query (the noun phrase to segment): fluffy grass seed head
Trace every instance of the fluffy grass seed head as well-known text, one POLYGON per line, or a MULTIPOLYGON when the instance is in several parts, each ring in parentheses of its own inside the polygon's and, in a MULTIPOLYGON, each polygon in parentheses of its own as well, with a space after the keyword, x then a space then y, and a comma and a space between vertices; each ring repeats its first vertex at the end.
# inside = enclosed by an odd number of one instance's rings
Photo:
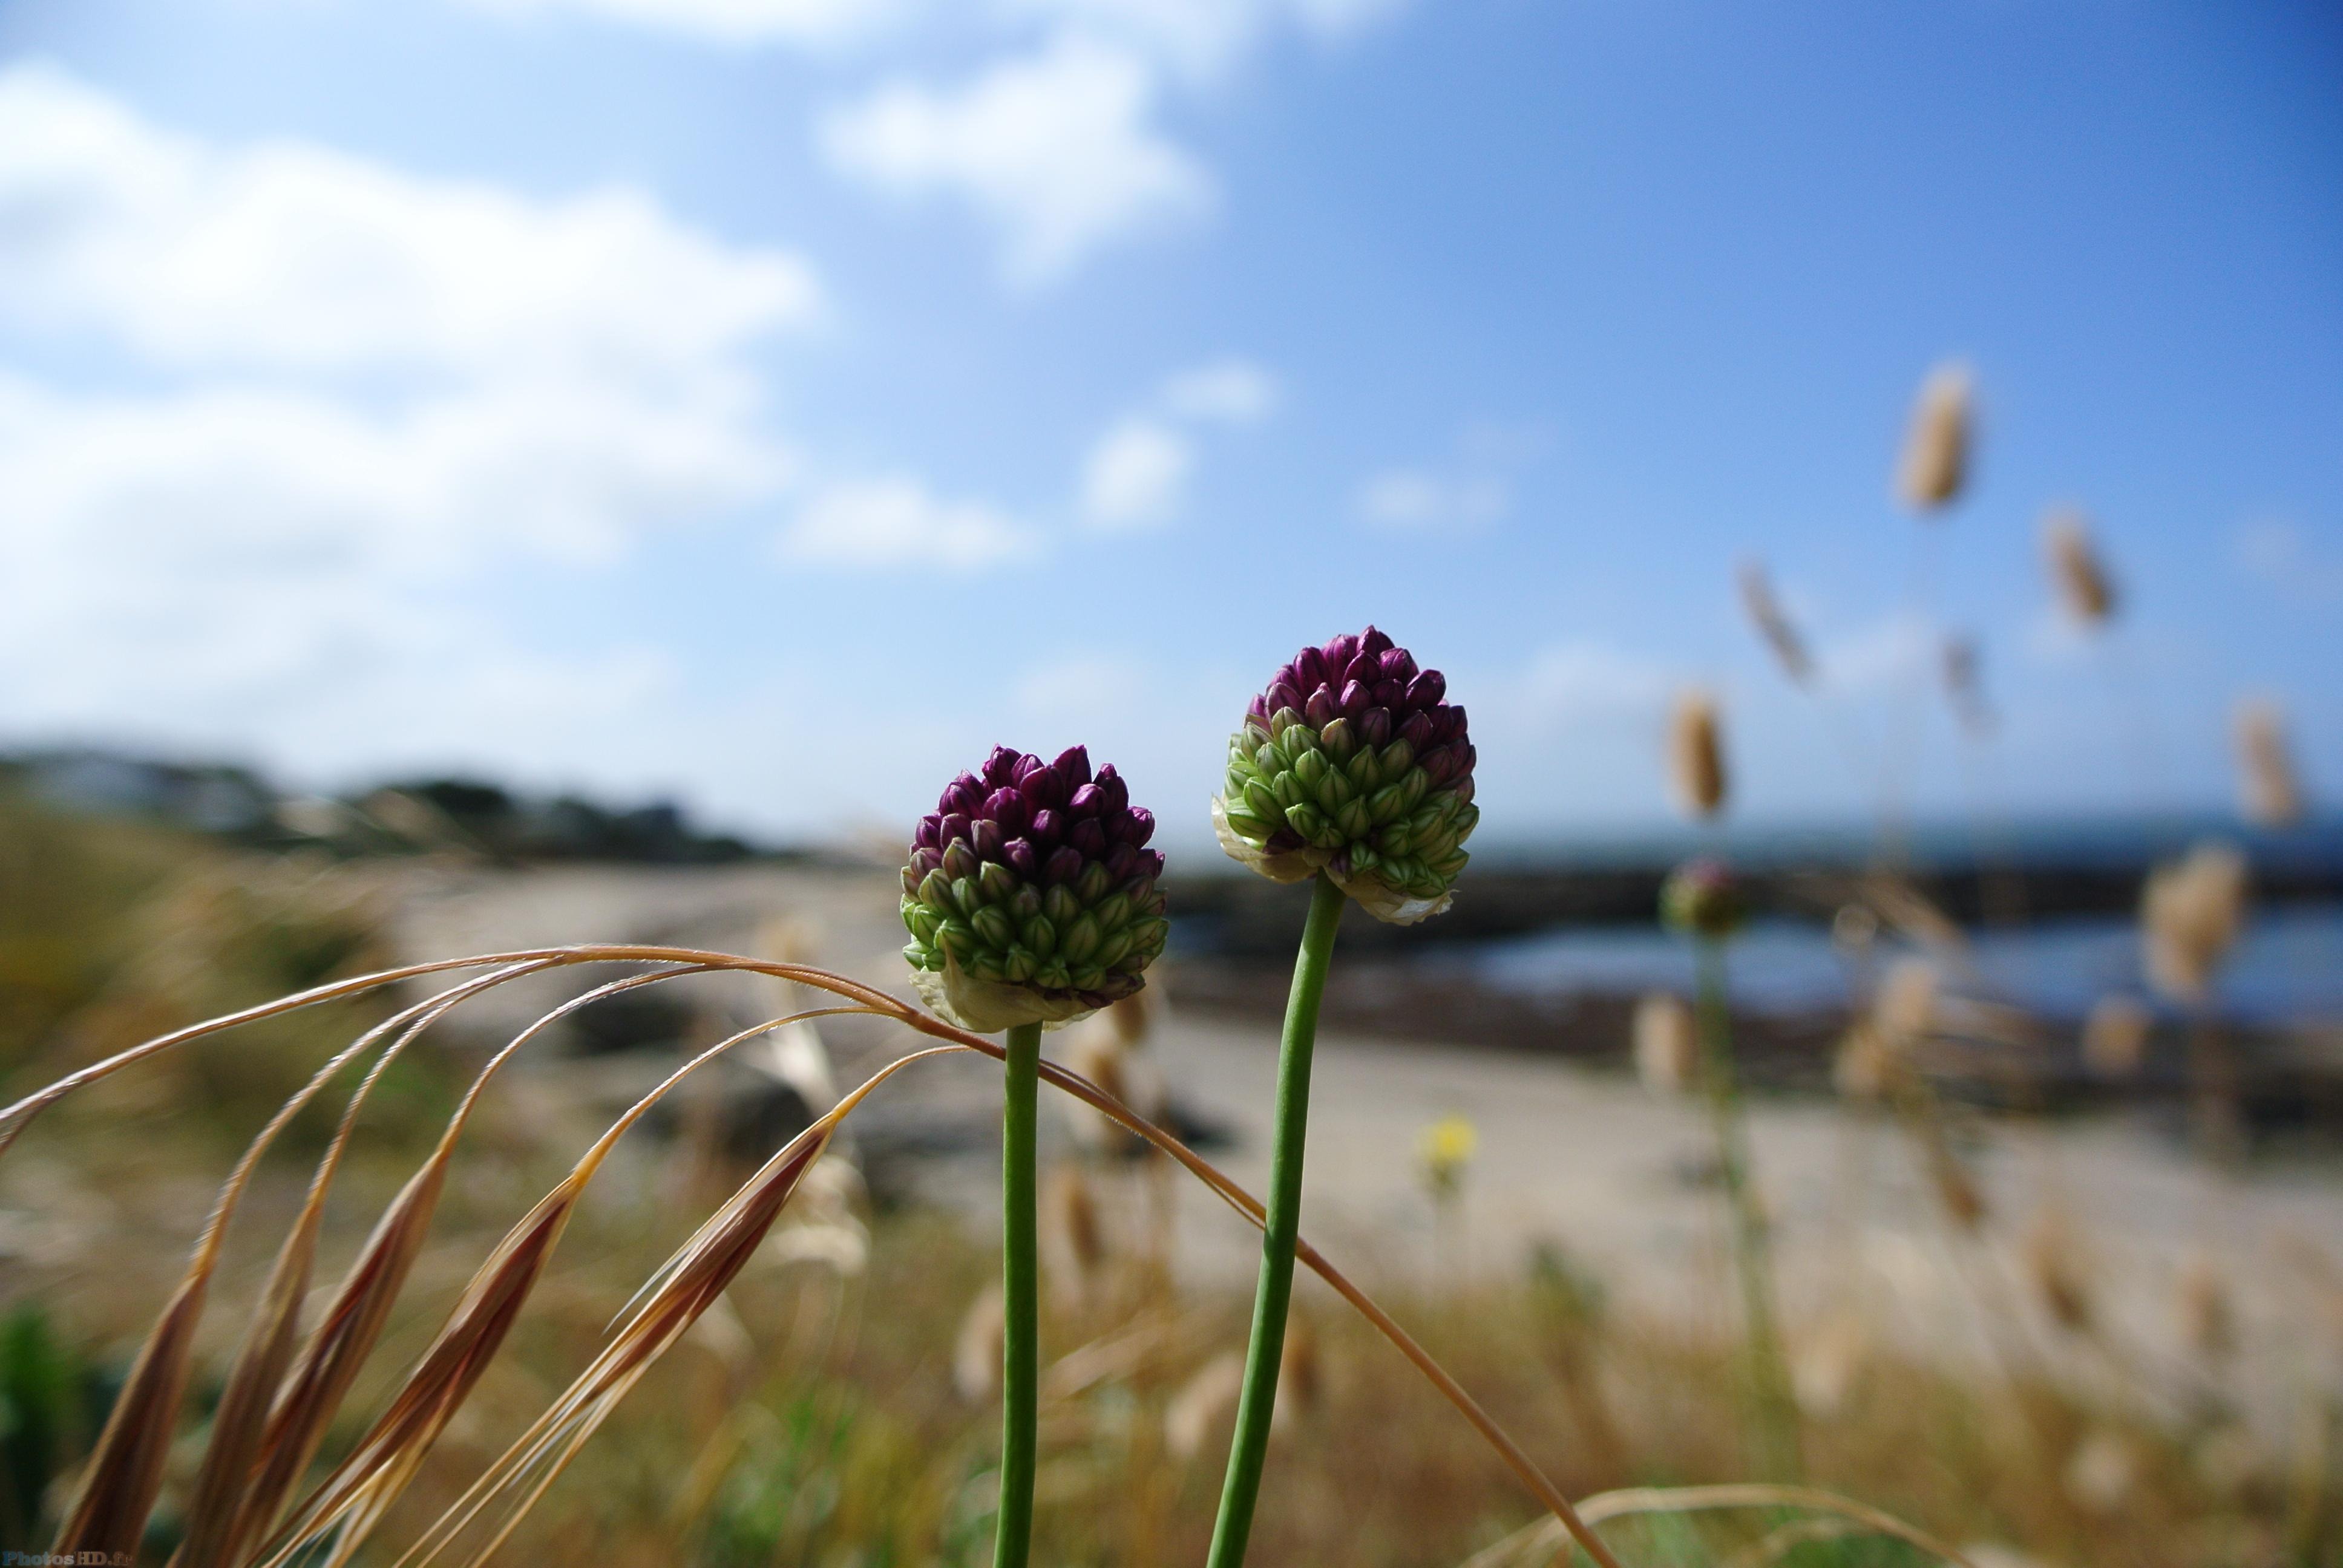
POLYGON ((1939 978, 1936 965, 1925 958, 1906 957, 1892 964, 1874 995, 1872 1022, 1891 1050, 1907 1050, 1931 1034, 1938 1010, 1939 978))
POLYGON ((2099 998, 2085 1019, 2081 1037, 2081 1054, 2087 1069, 2097 1077, 2112 1081, 2135 1079, 2143 1068, 2154 1022, 2152 1011, 2137 998, 2124 992, 2112 992, 2099 998))
POLYGON ((980 1405, 991 1402, 1000 1392, 1005 1331, 1005 1299, 998 1283, 986 1286, 971 1302, 956 1333, 952 1363, 952 1377, 955 1392, 967 1403, 980 1405))
POLYGON ((2023 1253, 2026 1271, 2041 1302, 2061 1327, 2075 1332, 2087 1332, 2096 1322, 2095 1302, 2089 1281, 2089 1271, 2078 1238, 2060 1211, 2045 1210, 2026 1235, 2023 1253))
POLYGON ((1299 651, 1252 703, 1242 728, 1231 739, 1224 790, 1212 805, 1216 831, 1227 854, 1276 881, 1299 881, 1322 871, 1373 916, 1389 923, 1410 924, 1446 910, 1467 856, 1463 847, 1478 820, 1466 711, 1445 699, 1445 680, 1373 627, 1299 651))
POLYGON ((2151 986, 2171 1001, 2190 1005, 2203 1002, 2241 930, 2245 918, 2247 870, 2243 855, 2226 843, 2207 842, 2196 845, 2179 860, 2159 867, 2150 874, 2143 895, 2142 921, 2145 970, 2151 986))
POLYGON ((1706 857, 1692 859, 1677 867, 1664 882, 1659 899, 1662 923, 1679 932, 1718 940, 1736 933, 1747 919, 1747 902, 1738 879, 1724 862, 1706 857))
POLYGON ((980 772, 960 774, 919 826, 902 877, 901 915, 912 939, 903 950, 923 1000, 947 1020, 981 1033, 1031 1022, 1063 1023, 1135 993, 1166 939, 1161 853, 1145 847, 1155 827, 1151 813, 1130 805, 1127 787, 1110 764, 1092 774, 1085 748, 1072 747, 1051 762, 997 747, 980 772))
POLYGON ((1764 565, 1755 559, 1745 559, 1737 568, 1736 578, 1743 608, 1792 683, 1805 687, 1811 682, 1815 672, 1814 663, 1804 638, 1775 596, 1764 565))
POLYGON ((1633 1052, 1636 1074, 1645 1089, 1657 1095, 1673 1096, 1687 1092, 1697 1074, 1698 1047, 1695 1020, 1690 1006, 1672 992, 1652 992, 1640 999, 1633 1016, 1633 1052))
POLYGON ((2117 603, 2117 589, 2094 542, 2088 522, 2078 509, 2065 507, 2046 513, 2042 525, 2042 544, 2048 570, 2064 608, 2075 621, 2088 628, 2101 625, 2111 619, 2117 603))
POLYGON ((1913 409, 1897 473, 1896 492, 1906 506, 1924 514, 1937 511, 1957 498, 1966 483, 1973 440, 1973 379, 1967 366, 1949 361, 1934 368, 1922 385, 1913 409))
POLYGON ((1477 1129, 1464 1115, 1451 1113, 1428 1124, 1418 1133, 1417 1149, 1419 1169, 1426 1188, 1438 1201, 1449 1199, 1461 1188, 1464 1175, 1477 1150, 1477 1129))
POLYGON ((1682 806, 1697 819, 1714 818, 1727 800, 1729 782, 1723 750, 1720 718, 1715 701, 1706 691, 1694 690, 1680 694, 1672 711, 1668 737, 1668 757, 1672 784, 1682 806))
POLYGON ((1873 1103, 1886 1098, 1894 1081, 1895 1058, 1874 1020, 1859 1015, 1850 1022, 1835 1052, 1832 1070, 1833 1087, 1841 1097, 1854 1102, 1873 1103))
POLYGON ((2247 819, 2259 827, 2283 829, 2299 825, 2306 814, 2305 798, 2294 763, 2284 713, 2274 700, 2254 698, 2239 704, 2235 713, 2234 734, 2240 770, 2241 805, 2247 819))

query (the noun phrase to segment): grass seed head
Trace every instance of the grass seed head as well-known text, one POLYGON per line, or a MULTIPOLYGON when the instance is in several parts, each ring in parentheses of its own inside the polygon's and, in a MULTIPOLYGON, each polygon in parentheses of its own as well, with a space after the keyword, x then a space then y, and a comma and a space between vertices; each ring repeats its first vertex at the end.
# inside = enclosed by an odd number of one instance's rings
POLYGON ((2042 546, 2053 584, 2068 616, 2084 626, 2096 627, 2110 620, 2117 602, 2115 586, 2096 548, 2087 521, 2080 511, 2070 508, 2053 510, 2045 517, 2042 527, 2042 546))
POLYGON ((1745 613, 1793 684, 1809 685, 1814 674, 1814 665, 1805 640, 1775 594, 1763 563, 1752 559, 1742 562, 1736 575, 1740 597, 1745 613))
POLYGON ((2189 1006, 2203 1003, 2243 928, 2248 872, 2242 853, 2228 844, 2207 842, 2196 845, 2179 860, 2159 867, 2149 875, 2143 896, 2142 917, 2145 969, 2151 985, 2168 1000, 2189 1006))
POLYGON ((2145 1003, 2128 993, 2113 992, 2097 1000, 2084 1021, 2080 1050, 2086 1066, 2095 1076, 2112 1081, 2136 1078, 2143 1067, 2153 1027, 2153 1014, 2145 1003))
POLYGON ((2253 699, 2239 704, 2233 727, 2239 768, 2242 809, 2248 821, 2264 828, 2283 829, 2299 826, 2306 814, 2305 797, 2295 768, 2283 710, 2270 699, 2253 699))
POLYGON ((2191 1258, 2182 1270, 2177 1282, 2178 1312, 2183 1340, 2197 1355, 2208 1362, 2223 1361, 2236 1352, 2237 1341, 2234 1304, 2226 1279, 2211 1260, 2200 1254, 2191 1258))
POLYGON ((1832 1070, 1833 1087, 1844 1099, 1858 1102, 1875 1102, 1885 1098, 1892 1084, 1893 1055, 1872 1020, 1859 1016, 1850 1022, 1835 1053, 1832 1070))
POLYGON ((1966 484, 1973 440, 1973 378, 1966 365, 1950 362, 1934 367, 1921 387, 1911 415, 1897 475, 1897 492, 1906 506, 1924 514, 1937 511, 1957 498, 1966 484))
POLYGON ((2112 1515, 2123 1509, 2137 1489, 2139 1482, 2139 1459, 2133 1443, 2120 1433, 2103 1426, 2088 1432, 2074 1450, 2062 1479, 2069 1499, 2087 1511, 2098 1515, 2112 1515))
POLYGON ((2096 1320, 2094 1299, 2088 1278, 2088 1269, 2073 1229, 2057 1211, 2044 1211, 2026 1239, 2024 1259, 2026 1273, 2042 1302, 2056 1322, 2072 1332, 2089 1332, 2096 1320))
POLYGON ((1282 1429, 1308 1423, 1318 1414, 1324 1400, 1324 1378, 1317 1334, 1308 1316, 1298 1312, 1290 1317, 1281 1359, 1272 1418, 1273 1427, 1282 1429))
POLYGON ((1938 1008, 1939 978, 1936 965, 1925 958, 1908 957, 1895 961, 1881 982, 1873 1000, 1872 1021, 1888 1047, 1902 1052, 1925 1040, 1932 1032, 1938 1008))
POLYGON ((1203 1452, 1216 1433, 1232 1424, 1243 1382, 1244 1358, 1240 1352, 1226 1351, 1212 1358, 1182 1384, 1166 1406, 1163 1420, 1164 1443, 1172 1457, 1182 1463, 1193 1462, 1203 1452))
POLYGON ((1689 690, 1679 695, 1672 712, 1669 729, 1668 751, 1671 781, 1681 807, 1697 819, 1714 818, 1726 804, 1729 782, 1723 749, 1720 716, 1714 697, 1703 690, 1689 690))
POLYGON ((1639 1000, 1633 1018, 1633 1054, 1637 1075, 1645 1089, 1657 1095, 1673 1096, 1687 1092, 1697 1072, 1698 1049, 1695 1021, 1690 1006, 1673 993, 1654 992, 1639 1000))
POLYGON ((1050 1269, 1063 1309, 1078 1312, 1098 1301, 1103 1292, 1109 1259, 1105 1235, 1092 1191, 1079 1166, 1061 1162, 1051 1171, 1044 1193, 1043 1240, 1048 1250, 1050 1269))

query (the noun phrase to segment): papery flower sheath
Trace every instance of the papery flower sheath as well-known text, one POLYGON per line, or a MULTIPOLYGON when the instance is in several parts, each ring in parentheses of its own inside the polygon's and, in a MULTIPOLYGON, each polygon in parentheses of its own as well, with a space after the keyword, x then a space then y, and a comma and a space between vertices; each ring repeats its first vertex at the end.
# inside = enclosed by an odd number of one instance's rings
POLYGON ((1445 701, 1445 679, 1437 670, 1420 670, 1410 654, 1373 627, 1300 651, 1256 699, 1231 743, 1225 789, 1213 801, 1213 819, 1222 847, 1231 856, 1277 881, 1301 880, 1322 870, 1367 911, 1390 923, 1413 923, 1448 908, 1454 881, 1468 859, 1463 846, 1479 819, 1473 802, 1474 756, 1463 708, 1445 701))
POLYGON ((1005 748, 996 749, 980 771, 958 777, 918 828, 902 876, 901 914, 913 940, 903 949, 921 996, 940 1015, 974 1031, 991 1032, 1026 1022, 1067 1022, 1141 990, 1145 968, 1161 950, 1166 936, 1161 853, 1145 847, 1155 827, 1152 813, 1130 805, 1127 786, 1110 764, 1092 774, 1086 749, 1075 746, 1051 762, 1005 748))

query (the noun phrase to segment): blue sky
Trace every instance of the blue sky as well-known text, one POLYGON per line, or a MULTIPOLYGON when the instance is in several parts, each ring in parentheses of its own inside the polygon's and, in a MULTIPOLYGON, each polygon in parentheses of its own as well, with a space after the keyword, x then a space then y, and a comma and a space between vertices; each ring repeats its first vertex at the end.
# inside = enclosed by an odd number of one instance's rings
POLYGON ((1859 819, 1888 795, 1918 813, 2124 811, 2229 799, 2228 712, 2248 692, 2284 703, 2313 793, 2343 791, 2343 21, 2328 8, 2002 3, 1758 5, 1447 0, 19 0, 0 29, 0 738, 114 739, 251 759, 321 785, 418 769, 486 768, 530 784, 675 793, 719 819, 773 832, 897 824, 994 739, 1120 759, 1180 842, 1199 839, 1227 728, 1292 648, 1373 618, 1440 667, 1473 713, 1493 836, 1663 820, 1659 736, 1672 695, 1702 685, 1723 698, 1745 819, 1859 819), (1973 488, 1942 521, 1901 512, 1887 482, 1916 385, 1949 357, 1975 370, 1981 424, 1973 488), (2039 562, 2038 519, 2056 502, 2084 507, 2124 590, 2118 623, 2096 638, 2060 622, 2039 562), (1781 679, 1735 606, 1735 564, 1761 558, 1825 664, 1821 704, 1781 679), (1978 639, 1998 733, 1965 743, 1934 685, 1935 648, 1953 631, 1978 639))

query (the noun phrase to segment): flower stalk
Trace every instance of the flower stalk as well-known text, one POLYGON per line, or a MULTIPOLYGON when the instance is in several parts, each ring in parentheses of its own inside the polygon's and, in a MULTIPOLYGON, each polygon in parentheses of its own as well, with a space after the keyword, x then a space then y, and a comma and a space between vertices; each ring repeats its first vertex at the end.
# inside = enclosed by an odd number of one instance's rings
POLYGON ((973 1031, 1005 1031, 1002 1160, 1002 1441, 994 1568, 1023 1568, 1030 1555, 1038 1434, 1037 1086, 1041 1031, 1138 994, 1166 939, 1161 852, 1145 848, 1155 825, 1151 813, 1130 804, 1128 788, 1111 765, 1092 771, 1086 749, 1077 746, 1048 760, 997 747, 979 771, 958 776, 916 829, 901 879, 901 915, 910 940, 903 950, 921 996, 941 1018, 973 1031))
POLYGON ((1208 1568, 1240 1568, 1257 1503, 1282 1362, 1297 1244, 1311 1065, 1317 1020, 1337 929, 1349 900, 1386 923, 1413 924, 1445 910, 1468 857, 1463 845, 1476 825, 1473 750, 1465 709, 1446 700, 1445 678, 1373 627, 1301 649, 1254 699, 1231 743, 1224 788, 1212 807, 1219 841, 1232 859, 1276 882, 1312 881, 1312 896, 1292 977, 1281 1045, 1272 1172, 1255 1307, 1235 1427, 1208 1568))
POLYGON ((1209 1568, 1234 1568, 1242 1563, 1260 1490, 1284 1345, 1299 1228, 1311 1070, 1317 1020, 1336 935, 1347 900, 1342 887, 1322 872, 1312 883, 1312 896, 1293 972, 1282 1035, 1275 1108, 1275 1131, 1256 1301, 1230 1458, 1208 1561, 1209 1568))
POLYGON ((1802 1472, 1798 1414, 1781 1343, 1775 1310, 1767 1223, 1750 1180, 1746 1130, 1741 1109, 1731 1042, 1724 936, 1697 935, 1697 1001, 1702 1068, 1715 1139, 1718 1171, 1731 1223, 1734 1259, 1743 1310, 1748 1385, 1759 1465, 1770 1480, 1795 1481, 1802 1472))
POLYGON ((1002 1154, 1003 1282, 1004 1329, 1002 1347, 1003 1432, 994 1561, 996 1568, 1024 1568, 1030 1554, 1038 1430, 1037 1099, 1041 1025, 1037 1021, 1011 1027, 1006 1036, 1002 1154))

